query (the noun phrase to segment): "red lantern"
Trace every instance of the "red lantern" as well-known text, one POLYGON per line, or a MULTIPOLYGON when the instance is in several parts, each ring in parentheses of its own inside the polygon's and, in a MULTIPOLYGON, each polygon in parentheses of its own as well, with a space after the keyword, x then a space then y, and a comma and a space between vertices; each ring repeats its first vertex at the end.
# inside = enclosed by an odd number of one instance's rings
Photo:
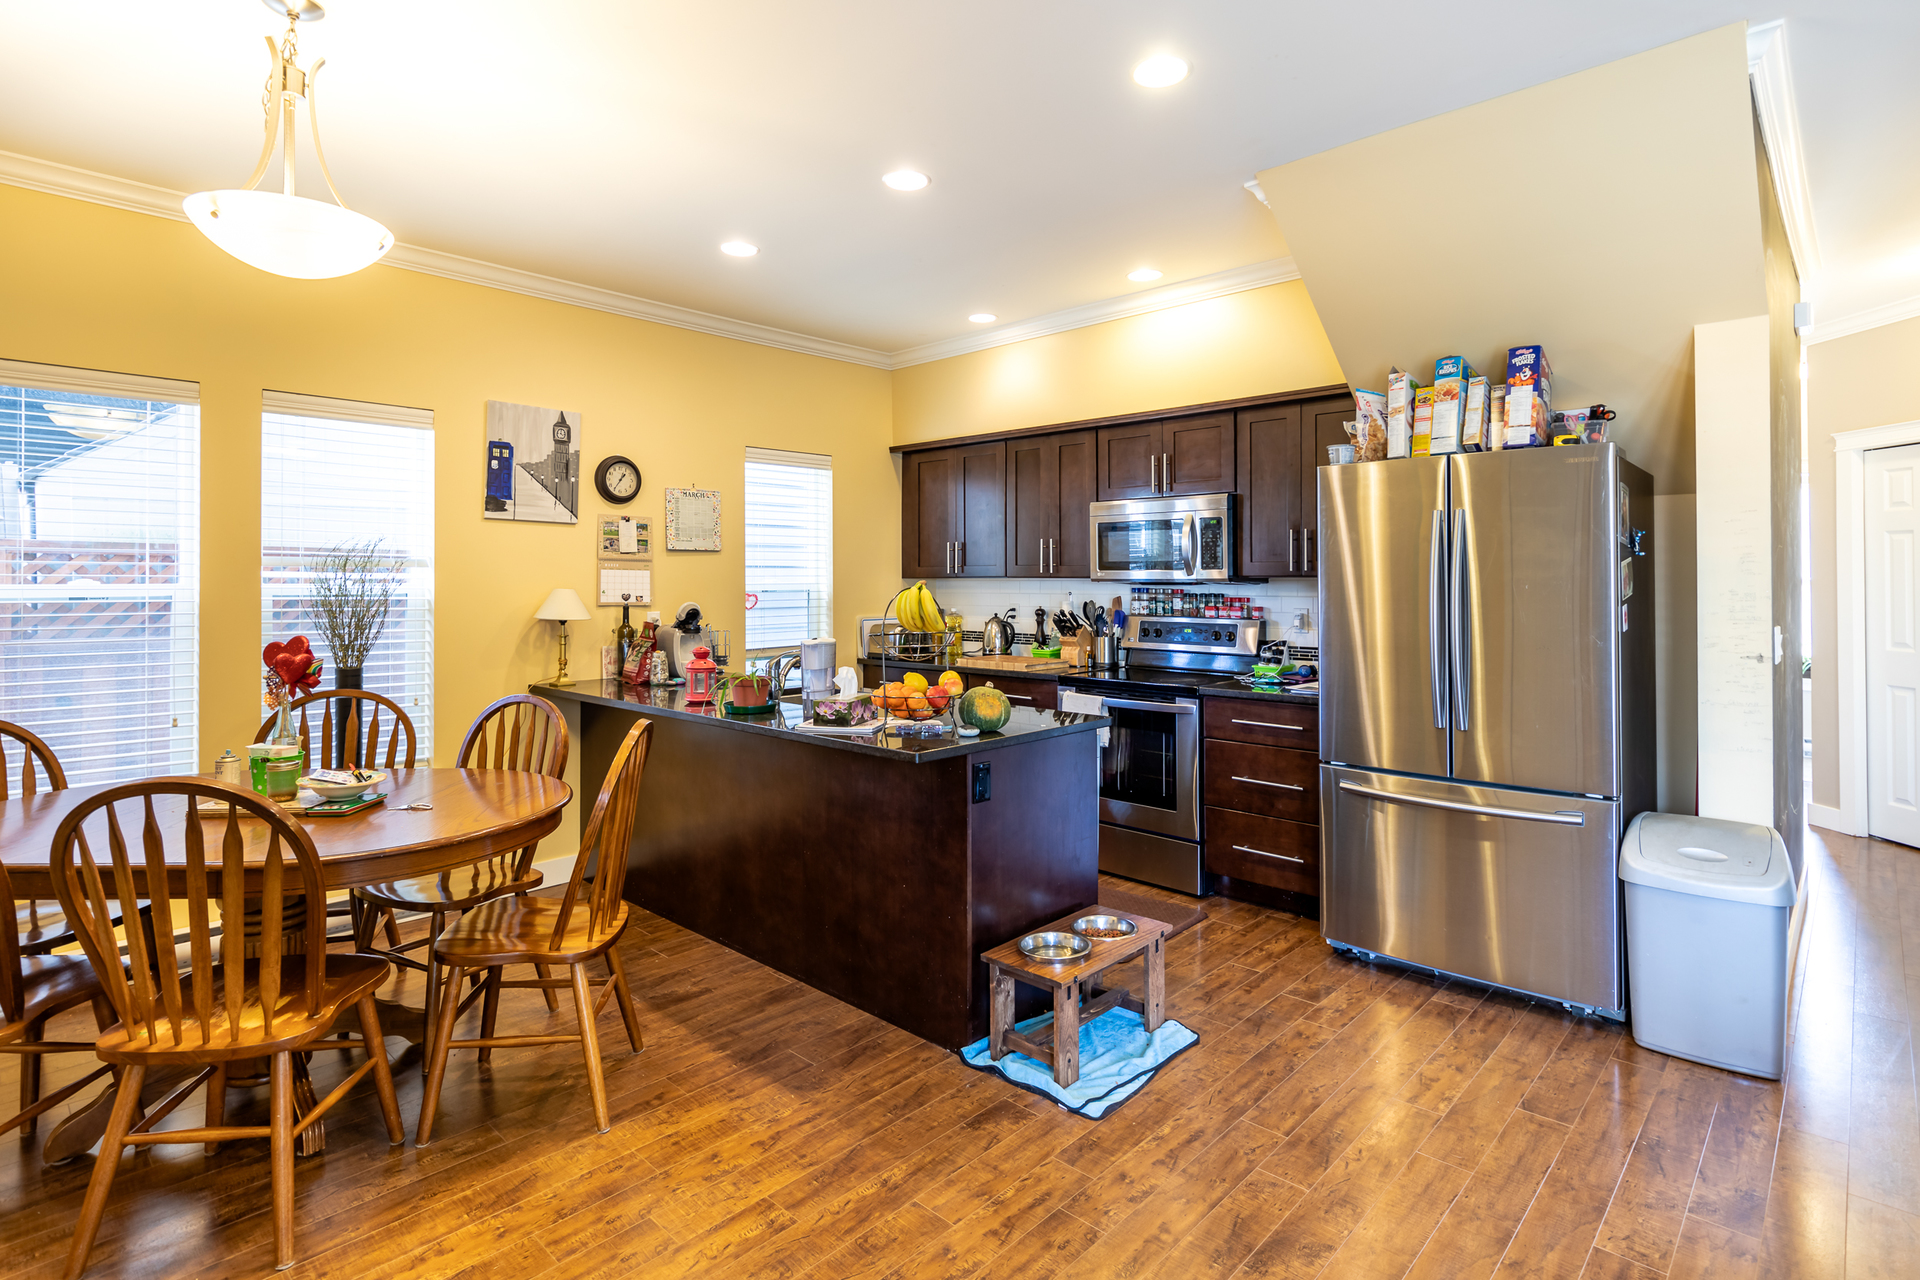
POLYGON ((686 701, 690 703, 710 703, 714 697, 720 669, 711 659, 710 650, 706 645, 694 648, 693 656, 686 665, 687 692, 686 701))

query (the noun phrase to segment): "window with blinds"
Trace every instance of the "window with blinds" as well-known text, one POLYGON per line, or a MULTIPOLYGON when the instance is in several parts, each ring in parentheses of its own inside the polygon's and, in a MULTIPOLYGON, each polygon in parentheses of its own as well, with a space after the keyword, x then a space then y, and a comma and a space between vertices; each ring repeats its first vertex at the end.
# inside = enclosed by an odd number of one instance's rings
POLYGON ((803 640, 831 635, 832 549, 832 463, 831 456, 747 447, 745 469, 746 650, 751 654, 790 648, 803 640))
POLYGON ((430 761, 433 737, 434 438, 429 411, 273 392, 264 396, 262 424, 262 643, 303 634, 325 665, 321 687, 335 687, 339 663, 314 608, 314 587, 329 555, 349 547, 372 548, 374 570, 392 576, 394 590, 385 626, 361 669, 361 686, 398 702, 414 724, 419 763, 430 761))
POLYGON ((196 384, 0 361, 0 716, 38 734, 52 748, 72 786, 197 771, 197 636, 199 439, 196 384))

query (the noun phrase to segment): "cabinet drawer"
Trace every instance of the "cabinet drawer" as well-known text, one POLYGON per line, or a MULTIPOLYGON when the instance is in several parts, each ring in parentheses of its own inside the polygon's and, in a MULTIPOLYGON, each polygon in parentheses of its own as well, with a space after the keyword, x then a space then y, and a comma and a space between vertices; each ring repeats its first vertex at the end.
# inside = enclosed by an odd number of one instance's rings
POLYGON ((1319 709, 1315 706, 1237 698, 1206 698, 1203 704, 1205 736, 1209 738, 1284 747, 1317 754, 1319 709))
POLYGON ((1058 703, 1058 681, 990 673, 962 672, 967 689, 989 684, 1005 694, 1014 706, 1043 710, 1056 710, 1058 703))
POLYGON ((1206 808, 1205 865, 1209 872, 1284 890, 1317 896, 1320 892, 1319 827, 1214 807, 1206 808))
POLYGON ((1204 804, 1317 826, 1319 820, 1318 757, 1309 752, 1209 738, 1204 744, 1204 804))

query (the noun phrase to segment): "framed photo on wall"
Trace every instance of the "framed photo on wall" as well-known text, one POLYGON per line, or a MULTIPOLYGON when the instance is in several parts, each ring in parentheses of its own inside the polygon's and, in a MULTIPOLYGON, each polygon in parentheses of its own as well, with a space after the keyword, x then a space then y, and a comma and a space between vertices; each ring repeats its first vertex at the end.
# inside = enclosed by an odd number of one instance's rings
POLYGON ((576 412, 488 400, 483 516, 488 519, 574 524, 578 521, 581 454, 581 415, 576 412))

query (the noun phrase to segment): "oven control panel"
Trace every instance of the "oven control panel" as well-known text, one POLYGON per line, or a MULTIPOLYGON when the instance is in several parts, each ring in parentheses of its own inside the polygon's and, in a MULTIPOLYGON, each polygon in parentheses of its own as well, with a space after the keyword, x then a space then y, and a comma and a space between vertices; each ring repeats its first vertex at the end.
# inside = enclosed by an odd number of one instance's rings
POLYGON ((1178 617, 1129 617, 1123 643, 1128 649, 1224 654, 1257 655, 1264 638, 1264 620, 1205 619, 1178 617))

